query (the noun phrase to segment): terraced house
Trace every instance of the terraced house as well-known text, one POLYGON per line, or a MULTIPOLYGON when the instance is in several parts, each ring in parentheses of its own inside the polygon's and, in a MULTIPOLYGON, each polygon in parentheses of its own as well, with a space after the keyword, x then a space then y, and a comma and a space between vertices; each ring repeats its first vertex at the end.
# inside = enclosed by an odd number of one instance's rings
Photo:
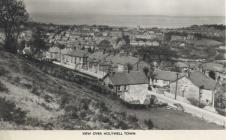
POLYGON ((85 51, 79 50, 73 50, 67 49, 63 49, 61 52, 61 64, 62 64, 74 69, 80 69, 84 68, 87 64, 87 61, 88 55, 85 51))

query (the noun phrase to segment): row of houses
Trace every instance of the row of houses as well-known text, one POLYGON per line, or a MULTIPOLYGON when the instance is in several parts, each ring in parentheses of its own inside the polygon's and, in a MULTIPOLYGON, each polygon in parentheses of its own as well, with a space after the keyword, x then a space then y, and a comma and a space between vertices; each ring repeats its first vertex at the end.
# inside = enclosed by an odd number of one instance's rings
MULTIPOLYGON (((55 61, 56 61, 65 66, 85 72, 88 71, 90 75, 93 73, 101 75, 99 79, 103 80, 104 84, 110 88, 116 94, 125 101, 136 104, 142 104, 147 103, 148 97, 150 96, 150 92, 148 90, 148 86, 151 85, 155 87, 156 89, 160 88, 164 88, 168 89, 168 92, 186 98, 193 98, 199 101, 200 93, 202 94, 201 100, 204 104, 208 105, 212 105, 217 82, 206 75, 205 76, 205 72, 201 72, 196 70, 188 69, 188 66, 182 63, 176 63, 176 66, 180 67, 183 70, 180 72, 176 72, 160 70, 155 70, 154 75, 154 79, 149 81, 147 77, 142 70, 139 69, 139 59, 135 57, 119 54, 113 55, 101 52, 96 52, 92 54, 88 54, 87 52, 80 50, 71 50, 65 49, 61 50, 57 48, 51 48, 49 52, 45 57, 55 61), (128 64, 130 64, 134 67, 132 71, 128 69, 128 64)), ((203 70, 207 70, 207 69, 210 64, 206 63, 208 64, 203 65, 203 70)))
POLYGON ((70 68, 83 71, 90 72, 90 74, 94 73, 94 75, 100 75, 96 78, 103 78, 108 72, 113 71, 118 72, 128 70, 128 65, 132 65, 132 67, 137 67, 138 63, 139 63, 139 59, 135 57, 123 54, 113 54, 105 53, 102 51, 97 51, 91 54, 86 51, 78 49, 60 49, 57 47, 52 47, 47 53, 46 51, 45 59, 50 60, 62 65, 66 66, 70 68))
POLYGON ((217 86, 217 82, 208 77, 201 72, 197 71, 190 72, 188 75, 182 73, 178 73, 169 71, 158 70, 155 71, 155 75, 154 79, 149 81, 147 77, 143 72, 139 71, 135 71, 127 72, 127 71, 111 73, 107 75, 103 78, 104 84, 105 85, 112 89, 112 92, 119 96, 123 100, 131 104, 147 104, 150 102, 150 98, 151 92, 147 89, 150 85, 154 87, 157 91, 160 89, 166 89, 165 91, 173 96, 180 96, 180 97, 188 100, 190 99, 198 101, 203 104, 207 106, 214 106, 214 98, 217 86))

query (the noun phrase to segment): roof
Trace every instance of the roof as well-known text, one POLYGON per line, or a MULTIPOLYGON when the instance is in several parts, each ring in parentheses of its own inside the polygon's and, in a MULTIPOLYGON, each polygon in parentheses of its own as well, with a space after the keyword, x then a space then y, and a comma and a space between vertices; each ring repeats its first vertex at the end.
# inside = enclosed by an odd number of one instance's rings
POLYGON ((209 90, 214 90, 216 86, 217 82, 214 80, 208 77, 202 73, 198 71, 194 72, 191 72, 188 78, 189 79, 190 79, 192 83, 198 87, 204 86, 203 87, 204 89, 209 90))
POLYGON ((191 42, 193 43, 197 46, 216 46, 221 45, 224 43, 215 40, 209 39, 199 39, 201 40, 196 40, 191 42))
POLYGON ((158 70, 154 72, 155 76, 155 79, 167 81, 174 81, 184 76, 186 75, 182 73, 181 74, 180 72, 177 78, 177 72, 168 71, 158 70))
POLYGON ((177 62, 175 65, 176 67, 181 68, 188 68, 188 65, 182 62, 177 62))
POLYGON ((60 53, 60 49, 57 47, 51 47, 49 50, 50 53, 60 53))
POLYGON ((105 53, 98 51, 100 52, 94 52, 93 54, 89 55, 88 59, 90 60, 88 61, 97 61, 98 62, 104 60, 107 56, 107 54, 103 54, 105 53))
POLYGON ((126 71, 122 72, 119 72, 113 73, 108 76, 110 80, 111 80, 113 85, 135 85, 144 84, 148 84, 148 80, 144 73, 139 71, 130 71, 129 73, 126 71))
POLYGON ((76 57, 87 57, 88 55, 88 53, 82 50, 77 50, 63 49, 61 52, 62 54, 71 56, 76 57))
POLYGON ((115 55, 111 55, 107 57, 106 56, 106 61, 109 61, 113 63, 114 64, 120 64, 125 65, 129 63, 133 65, 134 64, 135 64, 140 60, 138 58, 130 56, 122 55, 117 55, 113 56, 115 55))
POLYGON ((226 71, 223 65, 222 64, 214 63, 206 63, 202 65, 203 70, 213 71, 222 72, 226 72, 226 71))

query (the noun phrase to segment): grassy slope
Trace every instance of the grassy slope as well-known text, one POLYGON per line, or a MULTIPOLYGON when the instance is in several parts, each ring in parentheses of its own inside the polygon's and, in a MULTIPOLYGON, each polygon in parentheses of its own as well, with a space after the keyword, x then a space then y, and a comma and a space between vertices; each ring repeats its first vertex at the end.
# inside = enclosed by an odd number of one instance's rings
POLYGON ((122 113, 113 112, 96 96, 92 96, 92 91, 89 90, 82 86, 55 78, 41 72, 21 58, 6 52, 0 50, 0 81, 9 91, 0 91, 0 98, 5 98, 9 101, 15 103, 17 108, 21 108, 23 111, 27 112, 26 117, 26 121, 22 124, 17 124, 13 121, 0 121, 0 129, 142 129, 146 129, 142 122, 134 122, 132 117, 122 113))

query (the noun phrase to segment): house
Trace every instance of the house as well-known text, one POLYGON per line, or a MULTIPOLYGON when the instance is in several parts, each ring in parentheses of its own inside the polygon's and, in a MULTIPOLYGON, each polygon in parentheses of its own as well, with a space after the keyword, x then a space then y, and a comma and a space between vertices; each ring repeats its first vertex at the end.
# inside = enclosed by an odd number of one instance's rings
POLYGON ((4 33, 0 31, 0 43, 4 43, 3 42, 5 39, 5 34, 4 33))
POLYGON ((150 46, 159 47, 160 45, 161 44, 157 41, 146 41, 145 44, 146 46, 150 46))
POLYGON ((132 71, 128 72, 114 72, 107 75, 103 80, 105 85, 109 87, 113 92, 123 100, 131 104, 144 104, 148 101, 147 100, 149 94, 148 89, 148 80, 144 73, 143 72, 135 71, 132 71))
POLYGON ((59 61, 60 63, 61 59, 61 55, 60 57, 61 50, 57 47, 52 47, 49 49, 50 50, 46 52, 46 59, 51 60, 59 61))
POLYGON ((189 68, 189 66, 185 63, 181 62, 177 62, 176 64, 175 62, 175 68, 179 68, 177 69, 180 70, 182 72, 187 72, 189 68))
POLYGON ((137 65, 139 62, 139 58, 138 58, 131 56, 122 54, 119 54, 115 55, 110 55, 106 57, 106 61, 112 63, 113 72, 114 71, 123 71, 128 70, 128 64, 131 64, 133 66, 137 65))
POLYGON ((171 37, 171 41, 185 41, 186 40, 186 36, 184 35, 172 35, 171 37))
POLYGON ((139 46, 139 42, 135 40, 131 40, 130 43, 131 46, 139 46))
POLYGON ((186 76, 181 77, 170 83, 170 93, 175 94, 176 92, 176 95, 181 96, 188 99, 191 98, 201 102, 202 103, 206 105, 213 105, 214 100, 214 96, 215 90, 217 84, 216 81, 208 77, 202 73, 198 71, 194 71, 196 72, 188 72, 190 73, 186 76), (177 86, 177 90, 176 88, 177 86))
POLYGON ((153 81, 150 81, 150 84, 154 85, 152 86, 162 87, 166 87, 170 86, 170 83, 181 77, 182 77, 186 74, 174 72, 171 71, 157 70, 154 73, 154 77, 153 81))
POLYGON ((61 52, 61 64, 66 65, 72 68, 77 69, 81 69, 87 66, 87 60, 88 56, 87 52, 80 50, 75 50, 63 49, 61 52))
POLYGON ((105 61, 105 58, 109 55, 105 53, 104 53, 101 51, 96 51, 98 52, 94 52, 94 53, 89 55, 88 58, 87 66, 86 70, 96 73, 98 73, 105 76, 109 70, 109 69, 111 65, 109 62, 105 61))
POLYGON ((206 63, 201 66, 201 69, 204 74, 216 80, 222 80, 223 77, 224 79, 226 72, 226 67, 225 69, 224 65, 212 62, 213 63, 206 63))

